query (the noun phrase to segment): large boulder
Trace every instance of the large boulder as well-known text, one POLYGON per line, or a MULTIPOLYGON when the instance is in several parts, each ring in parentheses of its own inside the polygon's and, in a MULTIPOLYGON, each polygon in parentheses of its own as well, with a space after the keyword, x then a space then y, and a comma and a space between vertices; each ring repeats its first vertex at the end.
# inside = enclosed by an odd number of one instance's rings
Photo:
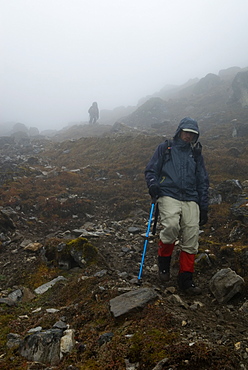
POLYGON ((157 298, 157 294, 154 289, 150 288, 139 288, 139 289, 128 292, 114 298, 110 300, 110 310, 114 316, 116 318, 126 314, 133 310, 141 308, 145 306, 148 302, 157 298))
POLYGON ((241 276, 237 275, 235 271, 234 271, 229 268, 224 268, 226 269, 222 269, 215 274, 210 281, 209 284, 210 289, 212 293, 215 297, 219 303, 226 303, 238 293, 240 293, 244 285, 244 280, 241 276))
POLYGON ((30 361, 34 361, 46 364, 57 365, 60 361, 61 357, 60 348, 61 337, 63 336, 63 331, 58 329, 51 329, 43 332, 39 332, 32 334, 27 335, 21 343, 19 349, 20 354, 28 360, 30 361))
POLYGON ((218 185, 216 187, 217 192, 220 194, 221 194, 222 200, 229 203, 233 203, 236 202, 239 196, 242 192, 242 186, 239 181, 240 180, 233 179, 229 179, 231 180, 226 180, 218 185))

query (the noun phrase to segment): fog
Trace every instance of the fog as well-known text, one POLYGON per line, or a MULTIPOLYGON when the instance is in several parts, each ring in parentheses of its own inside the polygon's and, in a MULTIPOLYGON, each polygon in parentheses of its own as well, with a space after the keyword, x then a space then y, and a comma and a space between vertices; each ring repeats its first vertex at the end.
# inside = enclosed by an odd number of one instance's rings
POLYGON ((0 72, 0 95, 1 109, 0 124, 7 122, 20 122, 30 127, 37 126, 39 130, 50 129, 60 129, 72 122, 88 122, 88 109, 93 101, 97 101, 100 109, 112 109, 119 106, 137 105, 139 99, 159 90, 168 84, 180 85, 195 77, 202 78, 208 73, 218 74, 219 70, 235 66, 243 68, 248 66, 247 24, 248 0, 102 0, 0 0, 0 23, 1 45, 0 72))

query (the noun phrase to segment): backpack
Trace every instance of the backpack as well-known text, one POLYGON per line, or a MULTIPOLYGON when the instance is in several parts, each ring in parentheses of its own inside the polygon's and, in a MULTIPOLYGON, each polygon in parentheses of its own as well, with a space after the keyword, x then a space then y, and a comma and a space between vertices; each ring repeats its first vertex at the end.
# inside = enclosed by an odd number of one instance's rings
MULTIPOLYGON (((170 159, 172 143, 172 140, 168 139, 166 139, 165 142, 165 149, 163 155, 163 159, 161 169, 162 171, 162 167, 165 162, 166 162, 170 159)), ((202 146, 200 142, 197 142, 195 146, 193 147, 192 148, 192 152, 195 162, 198 160, 202 152, 202 146)))

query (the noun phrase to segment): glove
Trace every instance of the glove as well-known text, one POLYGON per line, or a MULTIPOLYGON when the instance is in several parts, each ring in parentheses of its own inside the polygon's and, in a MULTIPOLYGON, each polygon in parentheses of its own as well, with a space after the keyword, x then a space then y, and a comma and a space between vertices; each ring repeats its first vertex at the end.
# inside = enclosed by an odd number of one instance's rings
POLYGON ((200 210, 200 215, 199 226, 201 226, 205 225, 208 221, 208 211, 206 210, 200 210))
POLYGON ((159 197, 160 189, 159 185, 157 184, 152 184, 149 188, 149 193, 151 197, 157 199, 159 197))

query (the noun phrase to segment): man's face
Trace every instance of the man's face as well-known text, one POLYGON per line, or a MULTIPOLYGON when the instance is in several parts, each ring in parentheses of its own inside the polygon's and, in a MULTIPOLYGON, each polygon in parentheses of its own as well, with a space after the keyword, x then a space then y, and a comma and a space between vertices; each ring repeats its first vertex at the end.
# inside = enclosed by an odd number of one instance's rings
POLYGON ((189 142, 195 141, 195 136, 197 135, 191 132, 185 131, 181 131, 180 136, 180 137, 183 141, 187 142, 191 143, 189 142))

